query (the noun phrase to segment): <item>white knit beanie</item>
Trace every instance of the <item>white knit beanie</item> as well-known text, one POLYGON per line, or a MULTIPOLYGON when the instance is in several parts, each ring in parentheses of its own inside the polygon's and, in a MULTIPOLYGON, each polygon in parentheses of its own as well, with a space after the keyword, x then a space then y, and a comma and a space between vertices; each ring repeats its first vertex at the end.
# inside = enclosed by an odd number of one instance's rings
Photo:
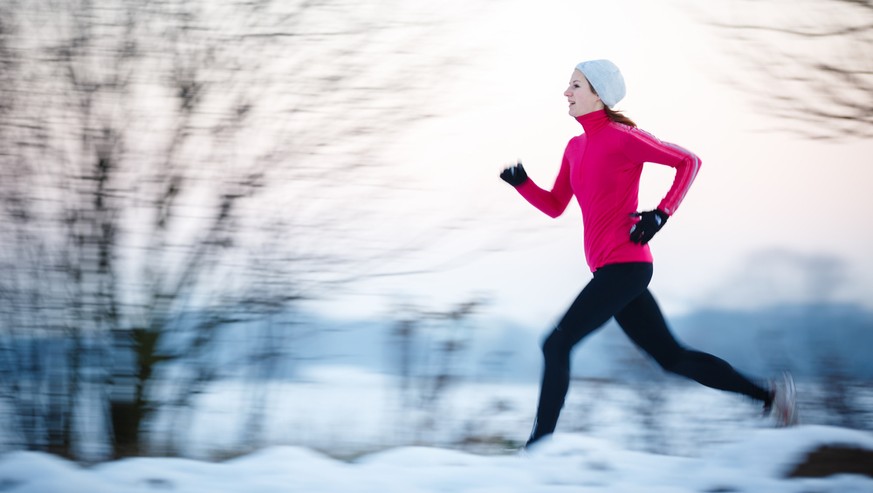
POLYGON ((581 62, 575 67, 583 74, 593 87, 596 93, 607 107, 612 108, 625 96, 626 92, 625 83, 622 75, 618 67, 609 60, 600 59, 581 62))

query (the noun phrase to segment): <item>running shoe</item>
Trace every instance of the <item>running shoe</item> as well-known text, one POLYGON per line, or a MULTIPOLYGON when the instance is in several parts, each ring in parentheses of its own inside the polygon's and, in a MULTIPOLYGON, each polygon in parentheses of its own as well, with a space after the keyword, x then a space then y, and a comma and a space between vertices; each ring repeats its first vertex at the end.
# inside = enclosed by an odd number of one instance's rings
POLYGON ((783 372, 779 378, 771 381, 770 384, 772 400, 769 406, 765 406, 765 414, 772 414, 776 422, 777 426, 784 427, 798 425, 798 418, 796 400, 796 387, 792 375, 787 372, 783 372))

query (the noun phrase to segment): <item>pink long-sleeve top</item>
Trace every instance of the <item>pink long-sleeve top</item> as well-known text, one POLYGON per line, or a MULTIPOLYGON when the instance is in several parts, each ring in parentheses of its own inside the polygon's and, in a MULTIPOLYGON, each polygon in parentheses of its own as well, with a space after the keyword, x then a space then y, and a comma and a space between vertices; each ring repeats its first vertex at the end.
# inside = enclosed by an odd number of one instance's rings
POLYGON ((529 179, 516 189, 526 200, 551 217, 559 217, 565 210, 574 195, 582 211, 584 234, 584 249, 587 262, 592 272, 607 264, 630 262, 652 262, 653 258, 648 245, 641 245, 631 242, 629 236, 632 225, 639 220, 631 215, 637 211, 640 176, 645 161, 671 166, 677 170, 672 186, 657 208, 671 216, 683 200, 698 172, 701 162, 696 155, 676 145, 661 141, 645 131, 611 121, 604 111, 600 110, 576 118, 584 128, 584 133, 571 139, 565 150, 561 167, 554 185, 550 191, 542 189, 529 179))

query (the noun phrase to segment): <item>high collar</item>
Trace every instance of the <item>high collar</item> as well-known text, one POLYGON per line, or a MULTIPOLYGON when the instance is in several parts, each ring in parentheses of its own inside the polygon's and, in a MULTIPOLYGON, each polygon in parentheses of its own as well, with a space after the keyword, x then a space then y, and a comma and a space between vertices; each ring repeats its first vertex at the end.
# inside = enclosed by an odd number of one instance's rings
POLYGON ((591 134, 596 132, 607 126, 611 121, 607 115, 605 110, 598 110, 576 117, 576 119, 583 127, 585 134, 591 134))

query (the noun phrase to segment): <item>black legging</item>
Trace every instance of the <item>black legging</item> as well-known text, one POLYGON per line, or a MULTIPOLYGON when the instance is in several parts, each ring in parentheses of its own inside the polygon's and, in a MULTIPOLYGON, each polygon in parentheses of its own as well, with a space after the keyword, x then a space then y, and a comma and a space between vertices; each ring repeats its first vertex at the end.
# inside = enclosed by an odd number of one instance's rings
POLYGON ((554 432, 569 387, 570 377, 570 359, 572 348, 584 338, 606 323, 613 315, 624 331, 635 344, 653 357, 658 364, 666 370, 692 379, 708 387, 740 393, 765 402, 770 399, 769 391, 738 372, 725 361, 709 354, 684 348, 671 333, 656 302, 647 288, 654 270, 650 262, 612 264, 599 268, 590 282, 581 292, 557 326, 545 340, 542 347, 545 361, 541 390, 535 424, 528 444, 554 432))

